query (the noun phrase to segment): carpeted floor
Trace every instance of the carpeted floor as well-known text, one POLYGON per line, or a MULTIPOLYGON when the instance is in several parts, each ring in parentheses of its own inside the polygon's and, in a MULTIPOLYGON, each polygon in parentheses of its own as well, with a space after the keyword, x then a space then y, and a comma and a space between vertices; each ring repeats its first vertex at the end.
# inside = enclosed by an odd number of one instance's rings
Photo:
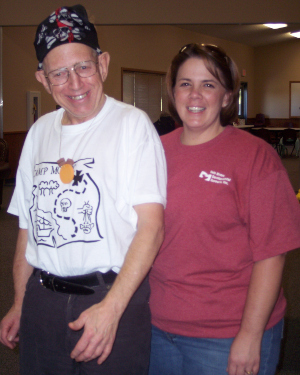
MULTIPOLYGON (((300 248, 287 255, 285 268, 283 278, 283 285, 288 304, 286 314, 285 331, 283 341, 281 360, 278 375, 300 375, 300 271, 300 248)), ((5 185, 4 190, 3 204, 0 213, 0 311, 0 319, 4 316, 12 304, 13 300, 12 265, 15 245, 18 228, 18 219, 15 217, 6 213, 8 205, 13 189, 13 185, 5 185)), ((18 375, 18 349, 11 351, 0 344, 0 375, 18 375)), ((288 171, 290 179, 295 191, 300 188, 300 158, 289 157, 281 159, 288 171)))

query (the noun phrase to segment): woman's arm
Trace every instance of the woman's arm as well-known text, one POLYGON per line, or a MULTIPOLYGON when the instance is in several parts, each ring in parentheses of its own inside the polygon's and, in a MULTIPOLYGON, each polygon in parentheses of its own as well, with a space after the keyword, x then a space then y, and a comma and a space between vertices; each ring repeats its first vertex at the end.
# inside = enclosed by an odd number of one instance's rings
POLYGON ((231 347, 228 363, 228 371, 229 375, 244 375, 248 372, 252 372, 255 375, 259 372, 261 342, 264 331, 272 311, 277 300, 281 285, 282 274, 285 260, 285 254, 259 261, 254 264, 251 277, 245 306, 240 329, 231 347))

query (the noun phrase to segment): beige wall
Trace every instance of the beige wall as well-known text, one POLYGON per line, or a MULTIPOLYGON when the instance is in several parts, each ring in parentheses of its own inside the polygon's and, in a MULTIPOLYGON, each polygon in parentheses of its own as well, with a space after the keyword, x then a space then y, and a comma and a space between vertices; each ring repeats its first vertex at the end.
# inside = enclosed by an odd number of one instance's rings
MULTIPOLYGON (((248 82, 249 95, 248 102, 248 117, 254 116, 254 52, 253 48, 240 44, 199 34, 172 26, 97 26, 101 49, 111 52, 111 61, 109 75, 105 87, 107 94, 121 100, 121 67, 161 71, 166 71, 172 58, 184 44, 192 42, 217 44, 225 49, 230 56, 236 61, 240 71, 246 68, 247 75, 243 80, 248 82)), ((3 110, 4 132, 26 130, 26 91, 41 91, 42 113, 46 113, 55 109, 55 104, 52 99, 35 79, 34 75, 37 65, 33 44, 35 27, 3 27, 3 95, 4 105, 3 110)))
POLYGON ((3 30, 3 117, 3 132, 11 131, 26 130, 26 91, 42 91, 42 96, 41 100, 44 112, 55 109, 54 103, 51 107, 46 99, 48 95, 42 88, 35 78, 34 73, 37 67, 37 62, 33 45, 33 40, 35 31, 35 27, 4 27, 3 30))
POLYGON ((255 103, 254 105, 257 110, 257 113, 262 112, 268 117, 273 118, 289 118, 289 81, 300 81, 300 40, 296 40, 288 42, 256 48, 254 53, 255 55, 255 103))

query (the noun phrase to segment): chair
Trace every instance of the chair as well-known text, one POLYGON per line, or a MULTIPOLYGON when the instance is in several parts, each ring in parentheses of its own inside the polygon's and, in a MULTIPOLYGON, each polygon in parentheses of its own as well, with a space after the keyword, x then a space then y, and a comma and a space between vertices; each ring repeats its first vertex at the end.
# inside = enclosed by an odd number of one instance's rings
POLYGON ((265 125, 265 115, 260 113, 261 114, 257 114, 254 122, 254 126, 257 127, 261 127, 265 125))
POLYGON ((263 128, 256 128, 252 129, 251 128, 251 133, 256 136, 260 138, 265 140, 266 142, 270 144, 275 148, 278 153, 280 153, 279 143, 279 139, 276 139, 270 130, 263 128))
POLYGON ((297 132, 295 129, 289 128, 288 129, 284 129, 282 132, 282 136, 280 140, 280 153, 282 157, 283 155, 288 154, 288 150, 287 147, 289 146, 293 146, 293 148, 290 155, 292 155, 294 150, 296 149, 296 156, 299 156, 299 140, 297 136, 297 132))
POLYGON ((4 180, 9 177, 11 170, 10 166, 8 162, 8 145, 6 141, 4 139, 0 138, 0 208, 1 210, 3 192, 4 180))
POLYGON ((263 139, 267 142, 270 143, 271 138, 270 131, 268 129, 262 128, 256 128, 258 129, 252 128, 251 131, 252 134, 258 137, 263 139))
POLYGON ((163 113, 162 113, 159 119, 155 122, 154 121, 154 125, 157 131, 160 136, 164 135, 174 130, 175 130, 175 122, 171 116, 167 114, 163 113))

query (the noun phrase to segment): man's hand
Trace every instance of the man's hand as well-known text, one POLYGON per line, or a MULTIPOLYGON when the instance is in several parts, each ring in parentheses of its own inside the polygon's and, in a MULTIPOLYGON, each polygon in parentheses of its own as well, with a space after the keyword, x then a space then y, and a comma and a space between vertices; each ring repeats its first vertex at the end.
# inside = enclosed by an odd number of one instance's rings
POLYGON ((0 342, 2 343, 11 349, 14 349, 19 339, 18 333, 19 331, 22 306, 25 289, 28 279, 32 272, 33 267, 28 264, 25 257, 28 236, 27 234, 27 230, 20 228, 18 235, 14 260, 13 270, 15 294, 14 303, 10 310, 0 323, 0 342))
POLYGON ((77 320, 68 325, 73 330, 77 330, 84 329, 83 334, 71 354, 71 357, 77 361, 88 361, 99 357, 98 364, 103 363, 110 353, 112 349, 120 319, 128 304, 131 298, 149 271, 153 263, 155 257, 163 240, 163 217, 164 211, 162 205, 157 203, 148 203, 138 205, 134 207, 138 217, 137 230, 125 258, 124 263, 118 275, 111 288, 104 299, 98 304, 93 305, 82 313, 77 320))
POLYGON ((21 310, 17 308, 16 308, 14 304, 7 314, 3 319, 0 324, 0 339, 1 343, 5 345, 11 349, 14 349, 19 340, 19 336, 18 335, 20 324, 21 310))
POLYGON ((70 323, 69 327, 73 330, 77 331, 84 328, 84 332, 71 354, 71 358, 75 359, 78 362, 84 361, 86 362, 99 357, 97 363, 100 364, 104 362, 109 355, 112 349, 116 334, 120 317, 117 316, 116 312, 109 308, 105 300, 104 300, 98 304, 92 306, 83 312, 76 321, 70 323))

